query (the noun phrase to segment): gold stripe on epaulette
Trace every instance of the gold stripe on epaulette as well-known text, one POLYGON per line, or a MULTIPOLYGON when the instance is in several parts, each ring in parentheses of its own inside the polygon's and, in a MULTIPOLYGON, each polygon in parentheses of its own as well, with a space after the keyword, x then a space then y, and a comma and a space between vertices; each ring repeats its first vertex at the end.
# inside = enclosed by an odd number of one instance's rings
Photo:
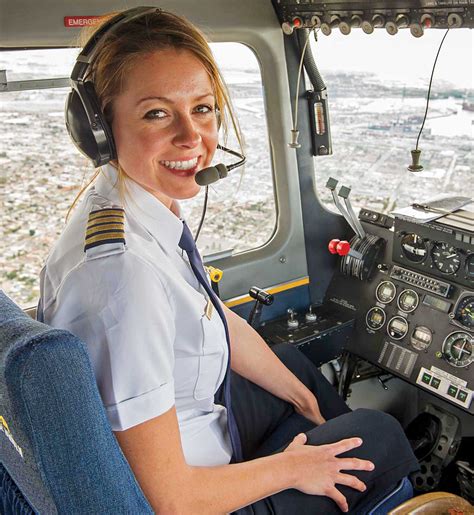
POLYGON ((86 230, 84 251, 97 246, 109 243, 121 243, 125 244, 125 237, 124 222, 125 218, 123 209, 117 208, 108 208, 100 210, 92 211, 89 215, 86 230))
POLYGON ((104 241, 108 239, 115 239, 119 238, 124 239, 124 231, 109 231, 111 232, 106 232, 90 236, 86 238, 86 245, 91 243, 95 243, 99 241, 104 241))
POLYGON ((113 232, 109 232, 100 234, 93 236, 87 238, 85 242, 85 251, 92 246, 97 246, 98 244, 102 245, 102 244, 119 242, 125 244, 124 232, 120 231, 113 232))
POLYGON ((118 224, 101 224, 94 226, 86 231, 86 239, 100 232, 101 231, 106 231, 108 232, 117 230, 118 231, 122 232, 123 235, 124 233, 124 225, 125 224, 122 223, 118 224))
POLYGON ((123 219, 113 220, 109 218, 104 219, 103 221, 101 217, 100 219, 94 220, 93 223, 87 224, 86 231, 95 227, 99 227, 99 225, 124 225, 124 221, 123 219))
POLYGON ((95 211, 93 211, 89 213, 89 219, 88 217, 89 222, 99 217, 110 215, 118 216, 123 217, 124 215, 124 210, 122 209, 113 208, 110 208, 101 210, 95 211))
POLYGON ((97 225, 105 223, 123 223, 124 221, 124 217, 122 216, 103 216, 105 217, 96 218, 88 222, 87 226, 87 230, 88 229, 96 225, 97 225))

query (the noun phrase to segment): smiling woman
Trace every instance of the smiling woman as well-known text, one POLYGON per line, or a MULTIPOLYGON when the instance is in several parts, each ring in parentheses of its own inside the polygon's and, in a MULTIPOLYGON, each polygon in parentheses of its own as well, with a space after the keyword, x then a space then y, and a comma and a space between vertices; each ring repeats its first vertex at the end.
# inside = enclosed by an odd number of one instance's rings
POLYGON ((280 345, 272 350, 246 321, 224 306, 211 288, 192 234, 181 215, 178 201, 195 196, 200 191, 194 175, 210 164, 216 150, 221 120, 225 129, 228 115, 239 139, 238 125, 233 116, 226 89, 204 36, 184 18, 155 8, 135 8, 105 20, 79 56, 72 73, 73 90, 66 106, 67 125, 74 142, 94 163, 104 165, 51 252, 42 273, 38 318, 51 326, 69 330, 86 343, 109 423, 144 493, 156 513, 196 513, 207 505, 212 513, 233 512, 253 503, 257 513, 287 513, 290 505, 302 513, 347 511, 364 500, 362 492, 387 491, 417 465, 399 424, 383 412, 351 412, 326 379, 304 355, 290 345, 280 345), (390 435, 383 443, 371 446, 370 430, 390 435), (349 486, 343 493, 335 485, 349 486))

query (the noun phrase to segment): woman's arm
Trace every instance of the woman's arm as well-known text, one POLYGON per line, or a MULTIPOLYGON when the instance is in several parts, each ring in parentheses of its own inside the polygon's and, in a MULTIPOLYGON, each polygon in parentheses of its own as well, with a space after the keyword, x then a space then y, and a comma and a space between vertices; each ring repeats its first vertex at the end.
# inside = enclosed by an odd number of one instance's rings
POLYGON ((370 462, 353 458, 336 459, 338 454, 359 446, 362 442, 356 437, 330 445, 316 446, 305 446, 305 434, 298 435, 285 452, 243 463, 213 467, 195 467, 187 465, 183 455, 175 407, 161 415, 124 431, 114 433, 145 495, 154 511, 159 514, 220 514, 232 512, 255 501, 288 488, 296 488, 308 494, 325 495, 334 499, 343 511, 347 511, 347 503, 344 497, 335 487, 336 483, 348 485, 361 491, 365 490, 365 485, 353 475, 341 473, 342 469, 372 470, 374 466, 370 462))
POLYGON ((313 394, 279 359, 260 336, 246 321, 224 306, 227 321, 229 329, 231 344, 231 369, 276 396, 292 404, 297 412, 319 425, 325 421, 320 412, 318 404, 313 394))

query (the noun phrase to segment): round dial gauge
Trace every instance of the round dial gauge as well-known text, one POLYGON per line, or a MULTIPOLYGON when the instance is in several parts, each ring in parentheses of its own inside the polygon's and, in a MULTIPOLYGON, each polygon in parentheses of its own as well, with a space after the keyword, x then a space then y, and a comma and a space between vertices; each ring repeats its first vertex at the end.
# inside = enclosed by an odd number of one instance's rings
POLYGON ((434 244, 431 254, 434 266, 440 271, 446 274, 453 274, 457 272, 461 263, 461 258, 457 249, 447 243, 441 242, 434 244))
POLYGON ((404 235, 401 241, 401 246, 403 253, 408 260, 415 263, 419 263, 423 261, 426 257, 428 250, 427 245, 423 239, 419 236, 413 233, 408 234, 404 235))
POLYGON ((371 329, 376 331, 380 329, 384 324, 386 319, 386 315, 384 310, 378 307, 373 307, 367 312, 366 319, 367 326, 371 329))
POLYGON ((465 266, 465 271, 468 279, 469 279, 474 282, 474 254, 470 254, 466 259, 465 266))
POLYGON ((405 312, 409 313, 414 311, 417 307, 419 303, 419 296, 415 291, 410 289, 405 289, 407 290, 402 291, 398 298, 397 302, 399 309, 405 312))
POLYGON ((417 350, 421 351, 425 351, 430 345, 432 341, 432 333, 430 329, 425 326, 417 326, 414 331, 410 338, 410 342, 412 346, 417 350))
POLYGON ((468 296, 461 300, 461 301, 457 307, 454 318, 462 325, 469 330, 474 330, 474 296, 468 296))
POLYGON ((442 349, 443 355, 448 362, 450 364, 456 367, 467 367, 473 362, 474 358, 473 354, 474 338, 465 332, 457 331, 447 336, 443 343, 442 349))
POLYGON ((396 340, 400 340, 405 337, 408 331, 408 323, 406 319, 400 316, 395 316, 388 322, 387 327, 387 332, 391 338, 396 340))
POLYGON ((390 281, 382 281, 377 287, 375 294, 378 301, 384 304, 390 303, 395 298, 396 292, 396 287, 394 283, 390 281))

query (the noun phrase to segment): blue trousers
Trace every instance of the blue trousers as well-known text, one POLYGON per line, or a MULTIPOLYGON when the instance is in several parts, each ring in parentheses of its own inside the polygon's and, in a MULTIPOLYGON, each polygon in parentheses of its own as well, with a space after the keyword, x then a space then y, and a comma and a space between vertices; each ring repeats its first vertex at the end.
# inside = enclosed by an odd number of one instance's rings
MULTIPOLYGON (((307 433, 307 445, 320 445, 332 443, 351 437, 362 437, 363 446, 339 455, 371 460, 375 465, 374 471, 348 471, 366 484, 367 488, 363 493, 342 485, 337 486, 347 499, 351 513, 365 513, 365 507, 385 493, 389 493, 402 478, 418 468, 418 463, 399 423, 395 418, 380 411, 365 409, 351 411, 335 390, 311 361, 294 347, 288 344, 281 344, 272 348, 279 358, 317 397, 321 412, 327 422, 319 427, 294 411, 293 406, 278 398, 232 371, 231 385, 232 391, 232 407, 241 438, 244 459, 249 460, 282 451, 299 432, 307 433)), ((307 515, 341 513, 334 501, 324 496, 308 495, 294 489, 289 489, 266 498, 238 511, 238 515, 250 514, 261 515, 307 515)))

